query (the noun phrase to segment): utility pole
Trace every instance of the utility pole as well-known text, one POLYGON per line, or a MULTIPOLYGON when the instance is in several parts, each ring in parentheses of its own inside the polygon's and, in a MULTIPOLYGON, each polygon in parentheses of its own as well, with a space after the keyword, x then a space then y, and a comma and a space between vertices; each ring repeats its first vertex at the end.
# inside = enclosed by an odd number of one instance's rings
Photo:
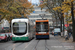
MULTIPOLYGON (((63 26, 62 24, 63 28, 62 26, 63 29, 62 31, 63 33, 63 37, 64 35, 64 17, 62 12, 61 14, 62 20, 63 26)), ((64 2, 64 0, 61 1, 64 2)), ((62 10, 61 9, 61 11, 62 11, 62 10)))
POLYGON ((1 21, 1 14, 0 16, 0 23, 1 21))
POLYGON ((45 15, 45 14, 39 14, 39 15, 43 20, 45 15))

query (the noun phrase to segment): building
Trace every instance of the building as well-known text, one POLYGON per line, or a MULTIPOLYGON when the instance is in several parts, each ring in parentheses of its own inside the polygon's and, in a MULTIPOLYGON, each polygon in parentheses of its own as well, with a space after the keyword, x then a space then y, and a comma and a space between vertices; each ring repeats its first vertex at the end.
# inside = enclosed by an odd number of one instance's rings
POLYGON ((45 12, 47 8, 46 7, 41 10, 41 8, 36 6, 35 8, 34 6, 35 11, 32 12, 34 13, 32 13, 28 16, 31 22, 31 24, 35 25, 33 24, 35 24, 35 20, 39 19, 43 19, 41 18, 45 19, 49 19, 49 23, 51 26, 53 22, 52 21, 52 14, 48 12, 45 12), (41 15, 43 16, 40 16, 41 15))

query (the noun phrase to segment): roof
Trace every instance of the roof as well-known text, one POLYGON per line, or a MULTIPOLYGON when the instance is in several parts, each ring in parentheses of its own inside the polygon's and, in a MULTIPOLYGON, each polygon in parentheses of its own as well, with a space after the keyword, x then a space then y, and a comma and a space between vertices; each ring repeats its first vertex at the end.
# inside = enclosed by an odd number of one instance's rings
POLYGON ((36 20, 36 22, 48 22, 50 20, 46 20, 45 19, 41 20, 36 20))
POLYGON ((20 18, 13 18, 16 19, 29 19, 27 18, 22 17, 20 18))

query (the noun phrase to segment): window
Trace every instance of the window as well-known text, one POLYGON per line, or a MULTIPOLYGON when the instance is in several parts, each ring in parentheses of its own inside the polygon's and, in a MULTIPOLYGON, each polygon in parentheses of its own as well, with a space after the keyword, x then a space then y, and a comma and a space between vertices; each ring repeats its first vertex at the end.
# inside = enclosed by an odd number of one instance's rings
POLYGON ((17 22, 13 23, 13 33, 17 35, 24 35, 27 31, 27 23, 23 22, 17 22))
POLYGON ((48 32, 48 22, 36 22, 36 32, 48 32))

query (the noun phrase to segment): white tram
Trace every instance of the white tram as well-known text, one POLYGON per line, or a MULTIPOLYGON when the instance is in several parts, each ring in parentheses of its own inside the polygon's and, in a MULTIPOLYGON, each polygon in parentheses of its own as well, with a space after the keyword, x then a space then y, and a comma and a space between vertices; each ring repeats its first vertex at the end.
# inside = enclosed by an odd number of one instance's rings
POLYGON ((12 37, 12 40, 15 41, 27 41, 33 38, 34 34, 35 33, 31 33, 30 28, 29 19, 25 18, 18 18, 16 19, 12 19, 11 24, 12 37))

